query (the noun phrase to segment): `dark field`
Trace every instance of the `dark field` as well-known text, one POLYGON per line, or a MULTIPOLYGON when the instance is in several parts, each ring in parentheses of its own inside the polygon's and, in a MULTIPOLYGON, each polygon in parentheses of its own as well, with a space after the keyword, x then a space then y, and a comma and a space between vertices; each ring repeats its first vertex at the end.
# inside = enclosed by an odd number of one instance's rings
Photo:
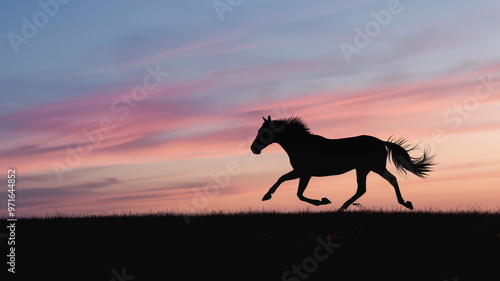
MULTIPOLYGON (((296 213, 292 214, 258 213, 223 215, 190 216, 188 225, 184 217, 175 215, 123 216, 76 218, 18 219, 16 230, 16 280, 245 280, 480 280, 500 280, 500 214, 474 213, 460 213, 454 214, 410 212, 348 212, 344 213, 296 213), (21 278, 29 274, 32 278, 21 278)), ((6 252, 7 243, 2 238, 2 253, 6 252)))

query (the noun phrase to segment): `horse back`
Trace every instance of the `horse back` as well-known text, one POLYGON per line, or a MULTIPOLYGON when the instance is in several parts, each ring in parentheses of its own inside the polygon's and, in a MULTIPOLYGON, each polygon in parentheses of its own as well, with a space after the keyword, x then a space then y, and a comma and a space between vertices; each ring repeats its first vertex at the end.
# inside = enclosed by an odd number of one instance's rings
POLYGON ((368 168, 373 165, 385 164, 387 153, 384 142, 377 138, 370 136, 364 135, 353 137, 337 139, 329 139, 316 135, 311 135, 310 139, 305 142, 301 151, 296 151, 295 155, 289 155, 292 166, 297 170, 317 176, 324 176, 328 175, 341 174, 354 169, 365 166, 368 168))

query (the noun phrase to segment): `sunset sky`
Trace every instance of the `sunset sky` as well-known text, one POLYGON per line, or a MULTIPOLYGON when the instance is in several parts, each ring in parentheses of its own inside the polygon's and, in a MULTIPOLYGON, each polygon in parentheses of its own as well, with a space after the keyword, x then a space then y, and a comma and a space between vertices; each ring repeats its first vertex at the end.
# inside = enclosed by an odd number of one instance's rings
MULTIPOLYGON (((431 208, 454 210, 473 208, 498 209, 500 205, 500 63, 500 2, 490 1, 287 1, 222 0, 144 1, 2 1, 0 8, 1 19, 0 64, 1 97, 0 110, 0 163, 6 180, 8 167, 17 168, 17 215, 74 214, 98 214, 113 212, 244 210, 331 210, 339 208, 356 190, 355 171, 338 176, 311 179, 305 194, 308 198, 329 198, 333 204, 315 207, 296 198, 298 179, 284 183, 269 202, 260 199, 281 175, 291 170, 286 153, 275 143, 258 155, 251 154, 250 145, 262 123, 261 116, 269 115, 274 119, 300 115, 314 133, 330 138, 340 138, 365 134, 387 140, 391 135, 408 137, 411 143, 431 150, 439 164, 427 179, 397 176, 403 197, 413 202, 416 210, 431 208)), ((377 174, 369 173, 366 194, 357 201, 367 208, 392 208, 398 206, 393 188, 377 174)), ((5 187, 0 196, 6 214, 7 191, 5 187)), ((398 175, 393 165, 388 162, 388 169, 398 175)), ((418 157, 421 149, 411 153, 418 157)))

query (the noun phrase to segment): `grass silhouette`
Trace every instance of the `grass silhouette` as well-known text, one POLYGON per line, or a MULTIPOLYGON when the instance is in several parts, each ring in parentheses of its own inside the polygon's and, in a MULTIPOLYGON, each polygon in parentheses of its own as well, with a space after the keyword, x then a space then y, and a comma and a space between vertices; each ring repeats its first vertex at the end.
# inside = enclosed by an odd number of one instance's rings
POLYGON ((491 211, 450 212, 424 211, 403 212, 382 210, 352 211, 343 213, 299 211, 293 212, 243 210, 238 212, 214 212, 206 214, 189 214, 187 224, 185 214, 162 212, 145 214, 135 213, 109 214, 105 216, 64 216, 41 218, 23 218, 18 221, 17 240, 17 270, 19 275, 36 273, 40 276, 51 276, 51 280, 67 280, 69 276, 77 280, 110 280, 115 277, 110 271, 121 272, 124 267, 128 276, 137 280, 160 280, 164 279, 195 280, 368 280, 453 280, 457 275, 459 280, 499 280, 500 272, 496 269, 500 261, 500 213, 491 211), (323 261, 313 263, 312 259, 319 240, 332 241, 341 245, 323 261), (310 272, 302 270, 308 276, 293 274, 283 276, 284 272, 295 266, 302 266, 304 262, 310 272))

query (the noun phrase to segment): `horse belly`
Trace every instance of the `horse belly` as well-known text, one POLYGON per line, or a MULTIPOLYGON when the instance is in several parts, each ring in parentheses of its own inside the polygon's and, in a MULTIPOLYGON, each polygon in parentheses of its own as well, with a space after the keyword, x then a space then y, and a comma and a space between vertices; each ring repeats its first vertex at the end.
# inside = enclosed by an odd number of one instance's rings
POLYGON ((349 167, 343 166, 341 167, 328 167, 324 168, 316 169, 313 171, 311 171, 311 175, 314 176, 320 177, 322 176, 339 175, 345 173, 354 169, 354 167, 349 167))
POLYGON ((338 157, 331 156, 327 154, 324 154, 320 157, 304 157, 300 159, 295 160, 291 159, 291 164, 294 169, 300 173, 309 175, 314 176, 322 176, 337 175, 345 173, 355 168, 354 163, 347 157, 338 157))

